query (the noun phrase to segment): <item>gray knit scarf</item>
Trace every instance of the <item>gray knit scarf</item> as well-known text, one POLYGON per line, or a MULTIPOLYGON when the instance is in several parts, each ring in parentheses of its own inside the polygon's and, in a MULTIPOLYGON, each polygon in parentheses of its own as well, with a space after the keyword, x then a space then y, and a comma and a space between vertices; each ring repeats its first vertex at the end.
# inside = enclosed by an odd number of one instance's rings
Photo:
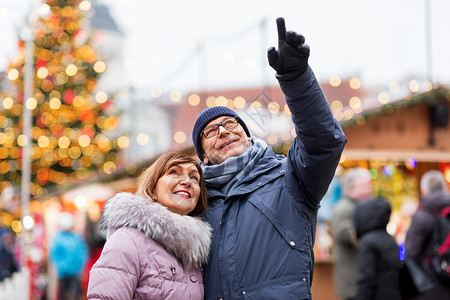
POLYGON ((263 140, 253 137, 250 142, 250 146, 242 155, 235 157, 230 157, 220 164, 216 165, 206 165, 202 162, 202 167, 208 188, 213 188, 218 190, 227 197, 252 170, 262 156, 267 145, 263 140))

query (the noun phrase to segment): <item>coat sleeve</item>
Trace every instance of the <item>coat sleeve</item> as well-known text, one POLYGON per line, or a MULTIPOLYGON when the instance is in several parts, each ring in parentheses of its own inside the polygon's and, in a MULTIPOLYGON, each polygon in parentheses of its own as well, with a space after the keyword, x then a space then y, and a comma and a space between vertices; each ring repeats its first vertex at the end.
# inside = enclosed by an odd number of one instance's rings
POLYGON ((339 203, 338 201, 333 212, 333 216, 331 222, 331 228, 333 237, 335 241, 348 246, 357 247, 357 241, 356 234, 352 220, 351 216, 352 208, 343 204, 347 203, 339 203))
POLYGON ((340 126, 333 116, 329 105, 310 67, 304 74, 292 82, 279 82, 286 99, 287 104, 291 112, 297 136, 288 153, 288 175, 292 178, 288 181, 290 185, 299 185, 295 187, 303 194, 301 198, 306 200, 308 205, 317 208, 320 201, 326 192, 333 177, 341 155, 347 140, 340 126))
POLYGON ((418 210, 412 217, 411 223, 406 236, 405 243, 406 256, 420 258, 424 258, 427 254, 426 252, 429 241, 430 241, 433 227, 433 216, 432 216, 426 212, 418 210))
POLYGON ((87 299, 132 299, 138 283, 140 269, 139 264, 139 258, 135 244, 130 235, 125 231, 118 229, 108 239, 100 257, 91 269, 87 294, 87 299))
POLYGON ((362 241, 359 246, 358 251, 358 271, 357 294, 354 300, 366 300, 373 299, 376 292, 377 286, 377 279, 379 275, 377 272, 377 267, 380 263, 377 258, 377 253, 376 248, 372 246, 370 242, 366 241, 362 241))

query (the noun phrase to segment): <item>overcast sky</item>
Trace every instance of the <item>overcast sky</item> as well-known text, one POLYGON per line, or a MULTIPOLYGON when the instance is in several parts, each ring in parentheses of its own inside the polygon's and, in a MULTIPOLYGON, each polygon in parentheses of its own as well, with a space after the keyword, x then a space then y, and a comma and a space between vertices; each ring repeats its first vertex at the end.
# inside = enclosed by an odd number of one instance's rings
MULTIPOLYGON (((147 0, 97 0, 110 8, 110 12, 124 34, 125 40, 124 47, 126 74, 126 85, 134 85, 139 88, 148 88, 156 86, 166 89, 189 90, 261 86, 266 83, 276 84, 271 70, 267 68, 266 53, 268 47, 277 45, 277 37, 275 19, 280 16, 285 17, 287 29, 296 31, 304 35, 311 49, 310 64, 318 77, 323 81, 336 74, 344 78, 358 76, 365 87, 386 86, 392 81, 405 82, 412 78, 424 80, 430 77, 435 82, 450 84, 450 19, 448 15, 450 8, 450 1, 428 0, 430 11, 430 35, 428 42, 426 36, 426 0, 384 0, 372 1, 344 0, 340 1, 328 0, 305 1, 301 0, 230 0, 226 1, 194 0, 151 1, 147 0), (430 51, 432 65, 427 65, 427 46, 430 51)), ((24 14, 35 0, 0 0, 0 69, 4 71, 8 60, 16 55, 16 40, 17 32, 23 23, 24 14)))

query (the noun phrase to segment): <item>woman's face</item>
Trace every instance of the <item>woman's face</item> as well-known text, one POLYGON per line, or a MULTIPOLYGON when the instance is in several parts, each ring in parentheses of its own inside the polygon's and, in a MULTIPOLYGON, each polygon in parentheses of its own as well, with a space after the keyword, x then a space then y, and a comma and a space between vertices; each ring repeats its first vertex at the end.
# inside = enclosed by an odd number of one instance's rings
POLYGON ((154 194, 155 200, 161 204, 169 208, 170 211, 182 215, 186 215, 195 209, 200 193, 200 175, 195 165, 191 163, 183 163, 181 164, 175 165, 169 168, 157 182, 154 194))

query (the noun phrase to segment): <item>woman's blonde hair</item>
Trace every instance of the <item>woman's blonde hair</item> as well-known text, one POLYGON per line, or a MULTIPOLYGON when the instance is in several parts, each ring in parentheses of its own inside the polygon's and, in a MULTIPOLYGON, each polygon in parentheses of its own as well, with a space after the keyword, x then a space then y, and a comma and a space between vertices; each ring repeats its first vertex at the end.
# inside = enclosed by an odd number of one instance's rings
POLYGON ((137 190, 136 194, 153 199, 154 197, 154 192, 158 181, 166 172, 171 167, 179 164, 188 163, 194 164, 200 175, 199 186, 200 184, 200 195, 194 210, 187 215, 198 216, 203 213, 207 206, 207 191, 202 169, 198 161, 192 157, 185 154, 174 152, 170 152, 160 156, 157 160, 139 176, 137 190))

